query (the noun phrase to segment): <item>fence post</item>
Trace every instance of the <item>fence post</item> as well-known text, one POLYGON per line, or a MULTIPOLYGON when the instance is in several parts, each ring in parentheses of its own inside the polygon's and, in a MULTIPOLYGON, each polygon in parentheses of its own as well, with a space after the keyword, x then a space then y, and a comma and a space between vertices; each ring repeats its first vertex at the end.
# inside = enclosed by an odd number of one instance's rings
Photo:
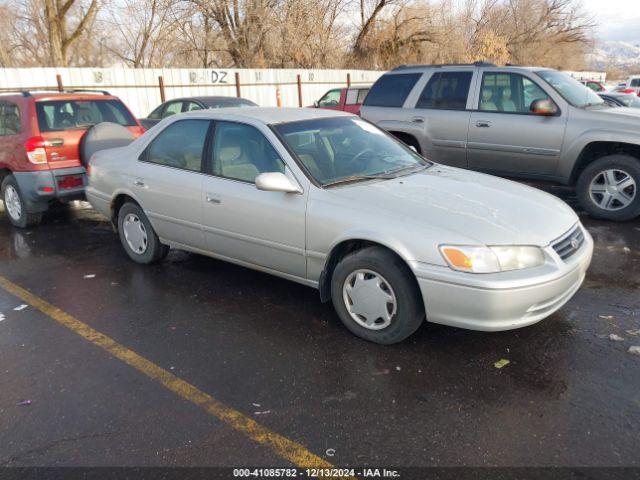
POLYGON ((162 75, 158 77, 158 82, 160 93, 161 103, 164 103, 165 101, 165 90, 163 77, 162 75))
POLYGON ((56 74, 56 76, 57 88, 59 92, 63 92, 64 90, 64 88, 61 75, 60 74, 56 74))
POLYGON ((281 94, 280 85, 276 85, 276 98, 277 106, 278 108, 282 107, 282 99, 281 94))
POLYGON ((236 91, 236 95, 239 99, 241 96, 241 88, 239 72, 236 71, 235 74, 235 81, 236 91))
POLYGON ((351 85, 351 78, 350 73, 347 73, 347 87, 350 87, 351 85))
POLYGON ((301 76, 299 73, 297 76, 297 85, 298 99, 298 103, 299 107, 303 107, 302 90, 302 85, 301 76))

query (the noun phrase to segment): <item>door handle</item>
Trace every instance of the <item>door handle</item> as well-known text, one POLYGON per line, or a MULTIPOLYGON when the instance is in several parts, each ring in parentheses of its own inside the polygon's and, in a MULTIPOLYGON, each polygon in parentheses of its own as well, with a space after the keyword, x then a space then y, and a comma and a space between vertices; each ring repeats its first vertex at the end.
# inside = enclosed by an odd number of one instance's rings
POLYGON ((145 183, 141 180, 134 180, 133 183, 134 186, 143 187, 145 187, 145 183))
POLYGON ((212 196, 209 194, 207 194, 205 198, 206 198, 206 202, 212 204, 220 204, 221 202, 221 200, 212 196))
POLYGON ((487 128, 491 126, 491 122, 489 121, 483 120, 479 120, 476 122, 476 126, 479 127, 483 128, 487 128))
POLYGON ((416 117, 412 117, 411 122, 416 123, 424 123, 425 119, 424 117, 414 116, 416 117))
POLYGON ((64 139, 60 138, 53 138, 47 142, 49 146, 54 147, 60 147, 64 145, 64 139))

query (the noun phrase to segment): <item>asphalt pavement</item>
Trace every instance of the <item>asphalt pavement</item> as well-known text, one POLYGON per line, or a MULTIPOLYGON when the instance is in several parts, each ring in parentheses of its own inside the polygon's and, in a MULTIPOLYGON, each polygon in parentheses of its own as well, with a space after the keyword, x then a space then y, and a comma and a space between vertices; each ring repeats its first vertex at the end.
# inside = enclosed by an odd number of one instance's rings
POLYGON ((288 466, 307 453, 337 466, 640 466, 640 357, 627 351, 640 343, 640 221, 611 223, 582 218, 595 240, 595 257, 583 287, 563 309, 534 326, 508 332, 484 333, 426 324, 406 342, 391 346, 372 345, 353 336, 341 324, 330 304, 321 304, 315 290, 268 275, 193 254, 173 250, 161 265, 139 267, 127 258, 109 224, 81 201, 49 212, 41 226, 23 231, 10 226, 0 206, 0 277, 31 294, 31 301, 0 287, 0 466, 288 466), (96 330, 114 342, 109 349, 97 341, 96 330), (211 396, 214 408, 197 401, 198 395, 211 396), (84 337, 68 317, 87 327, 84 337), (295 449, 293 454, 278 448, 284 442, 295 449), (500 369, 493 365, 502 358, 510 362, 500 369), (188 393, 173 378, 193 387, 188 393))

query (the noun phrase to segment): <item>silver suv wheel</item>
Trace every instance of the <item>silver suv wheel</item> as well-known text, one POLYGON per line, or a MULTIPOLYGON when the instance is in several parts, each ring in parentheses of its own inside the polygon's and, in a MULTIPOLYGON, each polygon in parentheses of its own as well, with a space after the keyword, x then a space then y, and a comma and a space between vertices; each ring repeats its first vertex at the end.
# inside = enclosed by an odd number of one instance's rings
POLYGON ((624 209, 632 203, 637 193, 637 186, 635 181, 631 175, 624 170, 616 169, 608 169, 601 172, 594 177, 589 186, 589 193, 591 201, 604 210, 613 211, 624 209))
POLYGON ((389 326, 397 310, 397 302, 395 293, 386 279, 381 275, 371 270, 365 269, 358 269, 349 274, 343 283, 343 299, 347 310, 352 319, 364 328, 371 330, 380 330, 389 326))

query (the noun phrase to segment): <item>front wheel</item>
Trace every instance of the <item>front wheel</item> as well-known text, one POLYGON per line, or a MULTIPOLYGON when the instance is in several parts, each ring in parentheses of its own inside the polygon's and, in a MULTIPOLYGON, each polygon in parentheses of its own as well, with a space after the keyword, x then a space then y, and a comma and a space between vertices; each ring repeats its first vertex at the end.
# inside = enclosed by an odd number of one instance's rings
POLYGON ((640 186, 640 160, 630 156, 617 154, 603 157, 588 165, 579 177, 577 185, 577 194, 581 204, 590 216, 608 220, 623 221, 632 219, 640 215, 640 194, 637 190, 640 186))
POLYGON ((21 228, 25 228, 36 225, 42 220, 42 213, 29 213, 18 184, 13 175, 9 175, 4 178, 1 186, 2 198, 4 202, 5 210, 10 221, 15 226, 21 228))
POLYGON ((333 272, 331 288, 332 300, 335 309, 343 323, 352 333, 366 340, 382 344, 393 344, 403 340, 415 332, 424 320, 424 307, 421 295, 412 272, 402 260, 391 252, 381 247, 369 247, 349 254, 340 261, 333 272))
POLYGON ((131 259, 137 263, 144 264, 148 264, 155 263, 163 259, 167 255, 169 248, 161 243, 151 224, 140 206, 134 203, 128 202, 121 207, 118 213, 118 231, 121 242, 126 252, 131 259))

